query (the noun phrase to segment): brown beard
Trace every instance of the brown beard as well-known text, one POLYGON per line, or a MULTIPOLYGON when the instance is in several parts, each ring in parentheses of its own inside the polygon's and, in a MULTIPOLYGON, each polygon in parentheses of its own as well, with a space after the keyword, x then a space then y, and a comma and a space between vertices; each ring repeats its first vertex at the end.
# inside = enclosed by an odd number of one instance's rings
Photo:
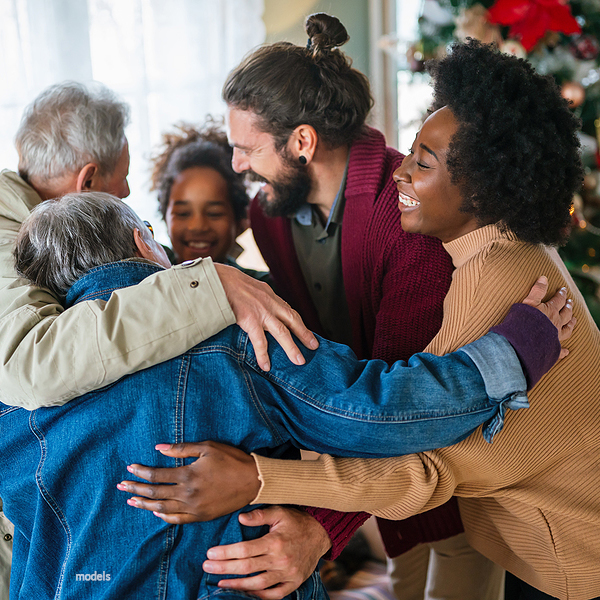
POLYGON ((301 165, 292 158, 285 146, 281 152, 283 163, 282 173, 270 182, 252 172, 248 173, 249 179, 269 183, 273 191, 272 198, 268 200, 264 191, 259 191, 258 196, 259 204, 266 215, 270 217, 289 217, 294 215, 306 202, 311 189, 312 183, 305 166, 301 165))

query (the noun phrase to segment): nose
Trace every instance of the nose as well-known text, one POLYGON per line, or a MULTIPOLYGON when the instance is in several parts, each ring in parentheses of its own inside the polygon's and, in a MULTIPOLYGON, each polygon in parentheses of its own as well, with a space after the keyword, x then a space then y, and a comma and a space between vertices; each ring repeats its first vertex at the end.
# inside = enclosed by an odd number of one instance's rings
POLYGON ((209 224, 210 222, 208 218, 204 215, 200 213, 195 213, 192 218, 189 219, 187 224, 188 230, 202 232, 206 231, 210 228, 209 224))
POLYGON ((237 173, 241 173, 246 171, 250 169, 250 162, 246 154, 242 152, 238 149, 234 147, 233 149, 232 162, 232 166, 233 170, 237 173))
POLYGON ((400 166, 394 171, 393 176, 393 180, 397 183, 402 183, 400 182, 408 183, 411 181, 410 168, 410 161, 411 155, 404 156, 404 158, 400 166))

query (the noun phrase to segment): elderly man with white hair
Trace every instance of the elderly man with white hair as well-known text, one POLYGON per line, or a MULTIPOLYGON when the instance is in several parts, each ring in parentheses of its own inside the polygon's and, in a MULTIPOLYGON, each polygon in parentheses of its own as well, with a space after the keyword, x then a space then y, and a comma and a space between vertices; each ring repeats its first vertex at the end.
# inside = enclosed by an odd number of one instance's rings
MULTIPOLYGON (((201 260, 157 273, 137 289, 118 290, 109 301, 82 302, 68 312, 48 290, 29 285, 14 270, 12 252, 19 227, 34 207, 44 200, 70 192, 93 191, 108 192, 122 198, 130 194, 127 182, 129 155, 125 129, 129 121, 129 107, 102 85, 88 87, 72 81, 47 88, 25 111, 16 138, 20 173, 2 171, 0 179, 0 402, 29 409, 64 403, 84 393, 111 383, 128 374, 174 357, 236 321, 247 331, 255 347, 260 367, 269 368, 265 330, 273 334, 293 361, 302 363, 303 359, 289 332, 288 327, 308 346, 316 347, 316 339, 303 325, 297 314, 275 296, 267 285, 253 280, 232 268, 201 260)), ((12 529, 2 516, 0 500, 0 600, 6 597, 12 540, 12 529)))

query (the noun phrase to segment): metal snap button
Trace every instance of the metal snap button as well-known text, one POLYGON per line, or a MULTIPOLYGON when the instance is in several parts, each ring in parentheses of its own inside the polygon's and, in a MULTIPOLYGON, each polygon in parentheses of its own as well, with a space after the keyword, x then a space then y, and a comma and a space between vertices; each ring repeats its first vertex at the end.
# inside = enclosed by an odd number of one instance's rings
POLYGON ((8 542, 12 540, 13 538, 13 537, 10 533, 6 533, 4 536, 4 540, 8 542))
POLYGON ((199 284, 199 282, 195 280, 191 282, 190 285, 191 288, 197 288, 199 284))

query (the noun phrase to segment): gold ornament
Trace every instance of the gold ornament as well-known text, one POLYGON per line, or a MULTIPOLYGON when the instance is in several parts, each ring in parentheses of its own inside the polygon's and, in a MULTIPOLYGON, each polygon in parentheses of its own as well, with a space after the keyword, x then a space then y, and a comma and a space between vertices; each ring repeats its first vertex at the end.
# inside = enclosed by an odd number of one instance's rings
POLYGON ((515 40, 509 39, 510 40, 503 41, 500 45, 500 49, 503 53, 514 56, 518 58, 527 58, 527 52, 523 46, 519 42, 515 40))
POLYGON ((582 105, 585 99, 585 90, 581 84, 573 81, 569 81, 562 84, 561 89, 561 94, 563 98, 567 99, 570 103, 572 108, 576 108, 582 105))
POLYGON ((487 10, 482 4, 475 4, 471 7, 461 9, 460 13, 456 20, 455 36, 464 41, 468 37, 474 38, 486 43, 496 42, 499 45, 502 40, 499 26, 490 23, 487 18, 487 10))
POLYGON ((598 180, 596 172, 589 172, 584 175, 583 185, 583 189, 587 191, 591 191, 595 190, 598 184, 598 180))

